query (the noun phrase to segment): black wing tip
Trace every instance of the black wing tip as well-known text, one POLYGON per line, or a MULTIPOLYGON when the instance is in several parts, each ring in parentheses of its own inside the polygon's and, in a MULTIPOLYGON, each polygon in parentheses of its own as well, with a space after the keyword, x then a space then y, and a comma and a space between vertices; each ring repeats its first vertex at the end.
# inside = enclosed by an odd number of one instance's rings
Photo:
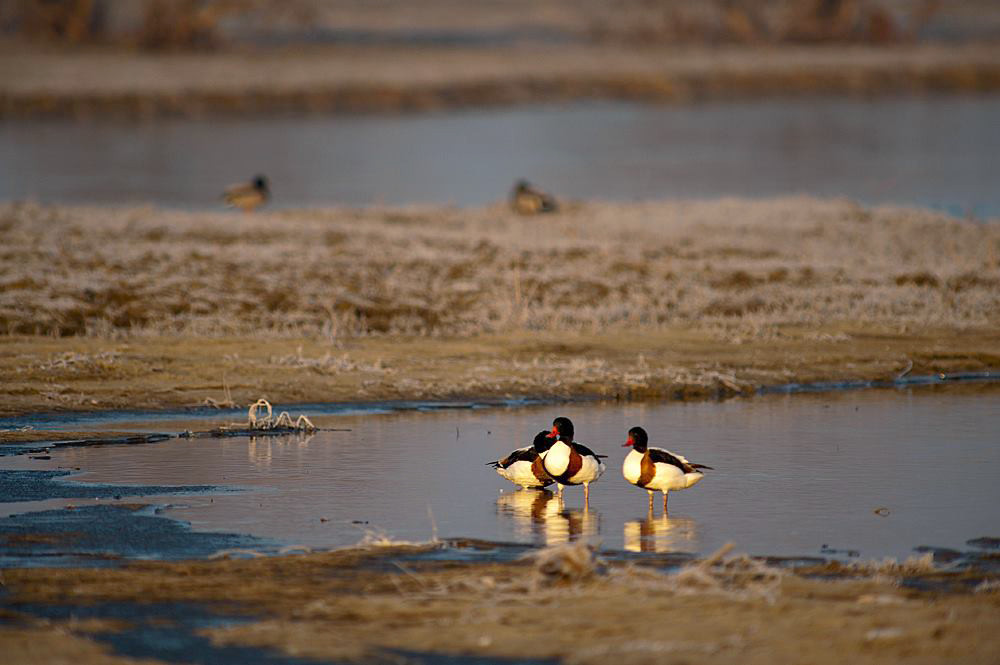
POLYGON ((492 462, 488 462, 484 465, 488 466, 492 466, 494 468, 500 468, 500 464, 499 461, 490 461, 492 462))
POLYGON ((598 454, 588 447, 578 442, 572 442, 576 451, 582 455, 593 456, 597 458, 606 458, 608 455, 600 455, 598 454))
POLYGON ((714 468, 706 465, 698 464, 691 464, 692 468, 699 469, 714 470, 714 468))
POLYGON ((609 455, 597 454, 595 452, 594 456, 599 459, 605 459, 609 457, 609 455))

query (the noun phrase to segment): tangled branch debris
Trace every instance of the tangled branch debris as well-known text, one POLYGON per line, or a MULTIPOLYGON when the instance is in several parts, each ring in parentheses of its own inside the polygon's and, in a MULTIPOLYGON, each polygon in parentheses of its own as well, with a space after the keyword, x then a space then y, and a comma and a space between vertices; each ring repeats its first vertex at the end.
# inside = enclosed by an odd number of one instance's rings
MULTIPOLYGON (((221 426, 205 432, 185 432, 181 436, 186 438, 201 437, 219 437, 299 434, 311 434, 319 430, 305 414, 300 414, 294 421, 287 411, 283 411, 274 417, 273 407, 266 399, 260 398, 249 407, 247 423, 233 423, 221 426)), ((350 430, 328 429, 325 431, 348 431, 350 430)))
POLYGON ((261 397, 248 409, 248 419, 250 430, 294 429, 296 431, 313 431, 317 429, 305 414, 300 414, 298 418, 293 422, 288 412, 284 410, 274 419, 271 403, 261 397), (268 415, 261 418, 258 414, 265 408, 268 415))

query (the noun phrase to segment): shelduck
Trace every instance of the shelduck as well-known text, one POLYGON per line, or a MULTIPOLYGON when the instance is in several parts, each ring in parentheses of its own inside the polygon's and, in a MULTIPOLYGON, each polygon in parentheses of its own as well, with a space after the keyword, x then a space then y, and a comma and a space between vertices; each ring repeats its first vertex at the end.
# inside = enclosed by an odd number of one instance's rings
POLYGON ((558 417, 553 422, 553 427, 548 436, 554 440, 547 452, 542 457, 545 471, 556 481, 560 496, 565 485, 583 485, 585 494, 585 506, 589 506, 589 484, 600 478, 606 467, 602 459, 607 455, 598 455, 582 444, 574 441, 574 426, 568 418, 558 417))
POLYGON ((543 488, 556 481, 545 471, 542 460, 542 455, 554 444, 549 432, 543 430, 535 436, 532 446, 518 448, 501 460, 487 463, 488 466, 492 466, 500 476, 526 489, 533 488, 543 488))
POLYGON ((712 470, 712 467, 691 463, 682 456, 663 449, 648 446, 648 434, 642 427, 633 427, 628 432, 627 440, 622 446, 634 448, 625 458, 622 469, 623 475, 627 481, 648 491, 650 511, 653 506, 653 493, 660 490, 663 494, 663 509, 666 514, 669 491, 687 489, 700 482, 703 477, 702 469, 712 470))

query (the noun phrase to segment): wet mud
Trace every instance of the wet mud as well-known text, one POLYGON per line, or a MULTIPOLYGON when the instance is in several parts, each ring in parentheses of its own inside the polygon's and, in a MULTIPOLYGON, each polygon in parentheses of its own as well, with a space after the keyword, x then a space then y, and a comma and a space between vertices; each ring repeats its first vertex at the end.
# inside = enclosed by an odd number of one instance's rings
MULTIPOLYGON (((47 566, 114 565, 128 559, 177 559, 205 557, 226 549, 250 548, 256 551, 276 550, 278 546, 265 540, 245 535, 192 532, 184 522, 157 516, 160 507, 126 502, 139 497, 202 494, 237 491, 233 488, 204 485, 181 486, 101 484, 73 482, 70 470, 0 470, 0 499, 6 504, 64 499, 76 499, 83 502, 108 501, 108 504, 88 505, 69 504, 57 509, 14 514, 0 519, 0 566, 47 566)), ((29 455, 29 458, 47 458, 40 455, 29 455)))
POLYGON ((0 470, 0 499, 4 502, 15 502, 38 501, 57 498, 98 499, 119 500, 132 497, 160 495, 204 493, 223 491, 233 491, 232 489, 209 485, 175 486, 139 486, 90 484, 69 481, 72 471, 64 470, 33 471, 25 470, 0 470))
POLYGON ((88 633, 89 638, 108 647, 117 655, 134 658, 154 658, 161 661, 198 664, 269 665, 310 665, 319 661, 288 656, 271 650, 231 645, 214 645, 211 640, 199 633, 201 629, 233 623, 235 619, 209 610, 204 606, 192 604, 136 603, 100 603, 83 606, 73 605, 28 604, 15 606, 19 621, 8 617, 6 623, 13 625, 43 621, 60 624, 67 622, 79 623, 98 622, 99 628, 88 633))
POLYGON ((157 516, 157 506, 117 503, 112 505, 88 505, 14 515, 0 519, 0 566, 62 567, 119 565, 127 560, 142 559, 173 560, 210 557, 224 551, 261 553, 279 550, 278 544, 247 535, 197 532, 184 523, 176 520, 157 516))
MULTIPOLYGON (((29 626, 41 620, 62 630, 54 639, 87 639, 107 645, 119 656, 151 657, 173 662, 246 662, 253 663, 350 662, 435 663, 535 662, 598 663, 612 657, 624 663, 660 663, 665 658, 719 662, 765 663, 795 657, 819 663, 851 662, 986 662, 997 647, 1000 602, 995 575, 980 575, 976 584, 919 587, 912 581, 943 574, 925 559, 824 570, 775 567, 766 562, 722 552, 663 571, 637 557, 625 561, 608 559, 581 545, 535 550, 508 562, 445 560, 441 555, 461 543, 419 545, 386 545, 280 557, 170 563, 142 562, 115 569, 5 569, 6 593, 0 601, 4 624, 29 626), (643 622, 672 626, 638 639, 635 629, 637 610, 643 622)), ((13 643, 10 635, 0 630, 0 643, 13 643)), ((482 552, 486 543, 464 543, 482 552)))
MULTIPOLYGON (((68 605, 26 604, 17 606, 18 620, 0 618, 0 625, 44 621, 58 625, 70 622, 77 625, 95 622, 100 627, 87 633, 89 638, 108 647, 116 655, 132 658, 153 658, 160 661, 206 665, 311 665, 335 662, 325 658, 301 658, 273 649, 217 643, 204 633, 206 629, 221 628, 243 624, 257 617, 234 614, 218 606, 183 603, 98 603, 86 606, 68 605)), ((386 649, 373 654, 372 662, 403 663, 418 665, 554 665, 558 660, 525 658, 499 659, 493 657, 459 656, 402 649, 386 649)))

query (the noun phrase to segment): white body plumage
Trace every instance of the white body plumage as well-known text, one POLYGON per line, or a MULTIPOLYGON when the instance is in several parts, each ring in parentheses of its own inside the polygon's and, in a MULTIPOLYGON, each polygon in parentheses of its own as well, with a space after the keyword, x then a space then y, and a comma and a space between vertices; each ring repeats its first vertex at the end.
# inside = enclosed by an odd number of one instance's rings
MULTIPOLYGON (((501 466, 496 466, 496 472, 502 477, 517 485, 526 489, 543 487, 546 485, 551 484, 551 480, 546 481, 540 480, 533 469, 534 462, 526 459, 521 459, 510 464, 505 468, 501 466)), ((523 453, 519 456, 526 456, 532 448, 530 446, 515 450, 511 455, 518 453, 523 453)))
MULTIPOLYGON (((704 473, 696 471, 687 473, 682 469, 672 464, 648 460, 646 464, 652 464, 653 470, 652 477, 647 480, 644 475, 649 475, 648 469, 644 474, 643 458, 649 453, 633 450, 625 458, 622 469, 624 478, 630 483, 650 490, 661 491, 674 491, 690 488, 704 478, 704 473)), ((686 464, 690 464, 687 459, 680 455, 663 450, 668 454, 686 464)), ((654 447, 648 450, 662 450, 654 447)))
POLYGON ((561 484, 568 485, 578 485, 596 481, 606 471, 606 465, 595 456, 576 453, 569 445, 562 441, 557 441, 543 456, 543 461, 547 472, 561 484), (563 477, 569 469, 574 454, 581 459, 580 468, 570 475, 563 477))

